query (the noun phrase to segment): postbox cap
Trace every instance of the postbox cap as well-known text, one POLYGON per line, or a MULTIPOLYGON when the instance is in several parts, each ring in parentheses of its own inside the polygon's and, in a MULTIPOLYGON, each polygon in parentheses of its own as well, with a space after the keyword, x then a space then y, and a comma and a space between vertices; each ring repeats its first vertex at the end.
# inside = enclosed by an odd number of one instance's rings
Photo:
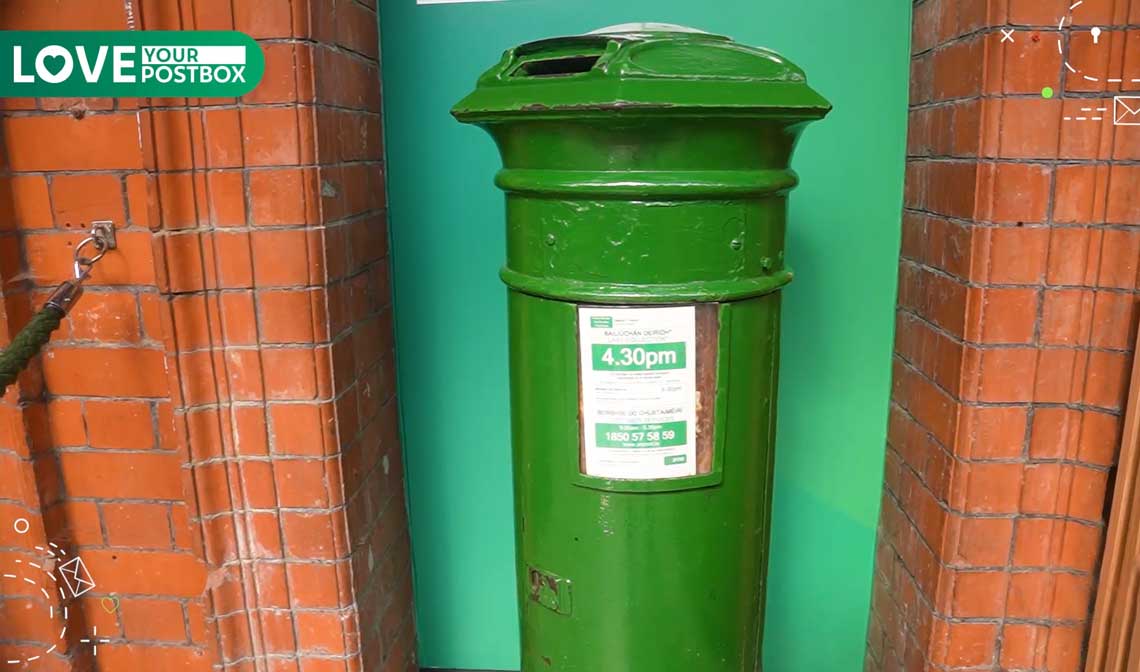
POLYGON ((586 34, 537 40, 507 50, 499 63, 480 76, 475 90, 452 108, 452 115, 464 122, 489 123, 520 118, 563 118, 620 114, 719 115, 808 120, 823 118, 831 108, 827 100, 808 86, 804 71, 773 50, 741 44, 725 36, 712 34, 689 27, 655 23, 633 23, 607 27, 586 34))

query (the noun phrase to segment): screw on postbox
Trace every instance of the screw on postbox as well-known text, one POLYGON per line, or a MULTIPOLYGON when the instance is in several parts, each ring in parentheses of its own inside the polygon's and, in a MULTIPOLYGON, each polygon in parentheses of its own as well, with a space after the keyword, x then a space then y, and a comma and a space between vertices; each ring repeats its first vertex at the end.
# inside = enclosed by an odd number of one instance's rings
POLYGON ((504 162, 494 181, 506 194, 507 259, 500 275, 508 287, 514 481, 523 671, 754 672, 760 655, 770 520, 781 288, 793 278, 784 260, 787 194, 798 182, 788 163, 805 124, 825 117, 831 105, 807 85, 803 71, 774 52, 680 26, 630 23, 576 36, 540 40, 509 49, 452 111, 458 120, 480 126, 493 136, 504 162))

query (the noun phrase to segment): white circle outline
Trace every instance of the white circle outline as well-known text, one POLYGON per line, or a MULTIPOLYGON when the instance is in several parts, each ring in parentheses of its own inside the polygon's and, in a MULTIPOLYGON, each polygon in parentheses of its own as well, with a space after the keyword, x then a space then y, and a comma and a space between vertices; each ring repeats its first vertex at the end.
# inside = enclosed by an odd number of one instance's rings
POLYGON ((17 518, 13 523, 13 530, 18 534, 26 534, 30 529, 30 522, 25 518, 17 518), (20 529, 21 523, 23 524, 23 530, 20 529))
MULTIPOLYGON (((1068 18, 1070 27, 1072 26, 1071 12, 1084 3, 1084 0, 1078 0, 1069 7, 1069 14, 1062 16, 1058 26, 1058 37, 1057 44, 1058 52, 1062 55, 1064 67, 1071 73, 1075 75, 1080 74, 1084 80, 1096 83, 1101 81, 1099 78, 1083 73, 1072 65, 1064 55, 1064 35, 1065 23, 1068 18)), ((1108 78, 1104 81, 1108 83, 1123 83, 1125 78, 1108 78)), ((1130 83, 1140 83, 1140 78, 1132 78, 1130 83)))

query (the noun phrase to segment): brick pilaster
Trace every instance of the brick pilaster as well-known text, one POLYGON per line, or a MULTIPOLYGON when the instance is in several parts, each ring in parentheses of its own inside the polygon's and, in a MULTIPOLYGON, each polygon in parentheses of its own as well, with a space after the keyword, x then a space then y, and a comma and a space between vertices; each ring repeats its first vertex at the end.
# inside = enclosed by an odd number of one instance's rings
MULTIPOLYGON (((263 85, 240 100, 11 100, 4 103, 5 170, 0 190, 12 224, 0 241, 8 333, 14 333, 53 284, 67 275, 71 246, 91 220, 109 218, 120 224, 120 249, 100 263, 86 295, 37 366, 0 408, 5 420, 20 423, 0 457, 18 462, 44 510, 43 538, 62 540, 92 563, 101 588, 84 611, 112 641, 98 652, 107 669, 345 670, 404 670, 415 666, 409 555, 397 421, 388 276, 375 4, 366 0, 153 1, 134 0, 133 19, 139 29, 237 29, 260 40, 268 65, 263 85), (118 595, 119 609, 101 609, 100 596, 118 595)), ((0 26, 9 29, 126 28, 127 19, 122 0, 8 3, 0 11, 0 26)), ((0 502, 27 500, 7 486, 0 486, 0 502)), ((38 523, 39 503, 19 504, 38 523)), ((65 666, 69 653, 60 649, 52 659, 65 666)), ((33 537, 25 535, 14 548, 26 550, 33 537)))
POLYGON ((1140 245, 1140 128, 1112 126, 1112 94, 1140 88, 1140 68, 1128 49, 1140 42, 1140 4, 1123 0, 1088 3, 1076 23, 1104 28, 1103 50, 1091 51, 1087 31, 1066 39, 1058 52, 1056 24, 1069 2, 926 0, 915 5, 910 126, 895 357, 886 473, 867 661, 867 670, 1040 670, 1074 672, 1080 668, 1103 533, 1108 477, 1115 458, 1137 316, 1140 245), (1064 59, 1089 64, 1076 75, 1064 67, 1064 59), (1000 28, 1015 29, 1012 43, 1004 41, 1000 28))

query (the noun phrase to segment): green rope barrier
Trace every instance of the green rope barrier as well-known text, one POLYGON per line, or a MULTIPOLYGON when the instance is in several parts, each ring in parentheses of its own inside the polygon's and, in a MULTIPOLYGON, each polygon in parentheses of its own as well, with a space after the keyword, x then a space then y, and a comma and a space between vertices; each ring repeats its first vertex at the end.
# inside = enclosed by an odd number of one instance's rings
POLYGON ((17 378, 31 360, 49 340, 51 335, 59 326, 65 314, 64 310, 50 303, 38 312, 3 351, 0 355, 0 395, 4 392, 17 378))
POLYGON ((75 248, 73 262, 74 278, 59 284, 41 309, 0 354, 0 394, 5 393, 7 389, 27 366, 29 361, 38 354, 83 292, 82 284, 98 261, 103 257, 107 250, 115 248, 113 222, 93 222, 91 234, 80 242, 75 248), (93 257, 84 256, 83 249, 92 244, 97 250, 93 257))

